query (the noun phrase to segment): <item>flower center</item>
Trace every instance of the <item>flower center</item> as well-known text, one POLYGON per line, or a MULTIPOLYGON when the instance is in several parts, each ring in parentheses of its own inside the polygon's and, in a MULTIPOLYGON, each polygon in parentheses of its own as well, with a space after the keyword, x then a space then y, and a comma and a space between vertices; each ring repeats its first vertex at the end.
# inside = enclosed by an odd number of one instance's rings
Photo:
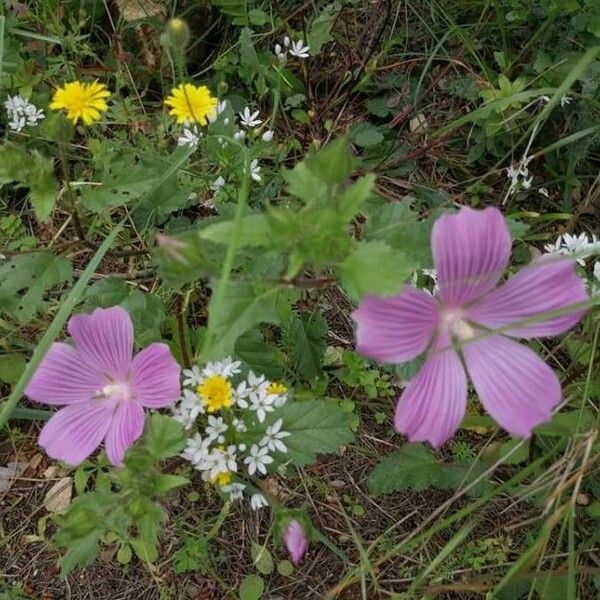
POLYGON ((214 412, 222 408, 231 407, 233 400, 233 392, 231 383, 221 375, 213 375, 208 377, 197 387, 196 391, 205 405, 208 412, 214 412))
POLYGON ((128 383, 118 382, 112 382, 101 389, 100 395, 104 398, 111 398, 120 402, 123 401, 127 401, 132 400, 133 396, 132 392, 128 383))
POLYGON ((462 341, 466 341, 475 337, 475 333, 472 327, 465 321, 461 310, 457 309, 453 309, 442 312, 441 319, 441 330, 449 333, 462 341))
POLYGON ((288 389, 283 383, 277 382, 271 382, 267 388, 267 392, 270 394, 275 395, 281 395, 285 394, 288 390, 288 389))

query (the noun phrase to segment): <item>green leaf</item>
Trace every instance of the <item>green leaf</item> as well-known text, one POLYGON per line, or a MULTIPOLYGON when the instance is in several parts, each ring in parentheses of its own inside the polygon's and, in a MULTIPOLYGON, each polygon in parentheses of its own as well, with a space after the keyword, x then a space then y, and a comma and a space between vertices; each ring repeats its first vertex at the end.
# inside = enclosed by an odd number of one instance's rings
POLYGON ((186 477, 178 475, 168 474, 159 474, 156 478, 154 491, 158 495, 163 495, 175 488, 189 484, 190 480, 186 477))
POLYGON ((168 286, 177 289, 189 282, 195 281, 201 278, 219 274, 223 251, 221 247, 202 239, 198 231, 192 231, 176 236, 167 236, 163 235, 157 236, 157 246, 153 256, 158 265, 159 275, 168 286))
POLYGON ((278 563, 277 568, 278 573, 283 576, 289 577, 293 573, 294 569, 293 564, 287 560, 283 560, 278 563))
POLYGON ((95 283, 87 289, 85 301, 86 309, 91 310, 97 307, 107 308, 111 306, 120 305, 127 310, 133 321, 136 334, 136 338, 140 345, 144 346, 161 339, 161 326, 165 317, 165 309, 163 303, 158 297, 129 286, 124 280, 113 278, 107 278, 95 283))
POLYGON ((409 197, 400 202, 383 202, 379 200, 370 203, 367 209, 368 218, 364 231, 364 240, 383 240, 392 247, 401 250, 418 262, 421 267, 426 267, 431 264, 430 243, 430 234, 433 220, 418 220, 416 214, 409 207, 409 197))
POLYGON ((266 546, 252 542, 251 549, 251 554, 253 562, 259 572, 265 575, 271 574, 274 569, 274 565, 272 557, 266 546))
POLYGON ((406 279, 414 270, 416 266, 415 262, 402 252, 394 249, 382 241, 360 242, 353 253, 348 256, 337 268, 341 284, 351 297, 356 300, 367 294, 385 296, 397 293, 406 279))
POLYGON ((367 485, 370 492, 374 495, 379 495, 409 489, 416 491, 422 491, 435 485, 439 479, 441 468, 434 453, 422 444, 416 443, 414 444, 406 444, 399 450, 394 452, 382 460, 371 472, 367 478, 367 485))
POLYGON ((285 460, 289 460, 298 465, 309 464, 315 462, 317 453, 335 452, 341 445, 351 442, 354 437, 350 427, 351 416, 340 407, 335 401, 317 400, 291 402, 285 405, 264 422, 264 429, 280 417, 283 421, 282 429, 292 434, 284 440, 289 451, 285 454, 285 460))
POLYGON ((252 30, 247 27, 243 27, 239 35, 240 55, 240 59, 242 66, 248 68, 253 72, 258 70, 260 66, 259 60, 251 38, 252 30))
MULTIPOLYGON (((152 454, 155 459, 164 459, 178 454, 182 449, 185 444, 185 437, 181 424, 170 417, 162 414, 154 413, 147 419, 147 423, 143 439, 144 444, 148 451, 152 454)), ((127 457, 125 461, 127 465, 127 457)))
MULTIPOLYGON (((247 215, 242 219, 241 230, 243 233, 239 240, 238 244, 238 248, 247 247, 269 246, 272 241, 271 236, 271 228, 267 216, 263 214, 257 214, 255 215, 247 215)), ((219 222, 208 226, 201 230, 199 235, 202 239, 219 244, 227 245, 231 238, 234 228, 234 220, 228 220, 219 222)))
POLYGON ((580 413, 579 409, 569 412, 555 413, 549 423, 544 423, 536 427, 534 431, 538 435, 556 437, 570 437, 578 433, 589 430, 595 426, 595 418, 590 410, 585 409, 580 413))
POLYGON ((239 594, 240 600, 260 600, 264 591, 265 587, 264 581, 260 576, 251 574, 246 576, 242 582, 239 589, 239 594))
POLYGON ((6 354, 0 355, 0 381, 12 385, 18 381, 26 366, 26 360, 23 354, 12 353, 10 354, 6 354))
POLYGON ((278 324, 283 313, 290 308, 292 302, 297 295, 296 291, 257 283, 240 281, 230 281, 227 286, 225 295, 221 304, 217 306, 212 300, 209 306, 209 326, 215 335, 215 342, 209 350, 206 359, 221 359, 234 353, 236 339, 256 323, 269 323, 278 324))
POLYGON ((356 124, 351 130, 350 137, 352 142, 361 147, 371 147, 379 144, 383 141, 384 136, 379 128, 369 123, 363 123, 365 122, 356 124))
POLYGON ((262 373, 270 379, 275 380, 283 378, 284 369, 284 358, 282 353, 276 349, 274 345, 266 342, 263 335, 257 327, 248 330, 237 338, 235 345, 235 353, 238 358, 243 361, 248 368, 256 373, 262 373))
POLYGON ((283 327, 283 340, 292 363, 292 369, 303 375, 306 379, 311 380, 318 376, 321 372, 326 343, 327 324, 322 314, 304 312, 298 316, 294 315, 283 327))
POLYGON ((247 16, 248 12, 248 0, 210 0, 212 5, 219 8, 221 12, 231 18, 232 22, 236 25, 243 25, 247 24, 248 20, 247 16))
POLYGON ((333 39, 331 32, 334 24, 341 10, 341 6, 339 2, 333 2, 325 7, 313 20, 308 30, 307 37, 307 44, 310 49, 310 54, 314 56, 319 53, 324 45, 333 39))
POLYGON ((564 600, 569 597, 569 577, 566 575, 561 575, 550 573, 541 573, 536 576, 534 584, 534 587, 539 596, 539 600, 564 600))
POLYGON ((178 574, 194 571, 206 572, 207 568, 210 564, 210 545, 208 540, 204 538, 196 538, 189 537, 184 540, 184 545, 174 553, 174 571, 178 574))
POLYGON ((16 256, 11 259, 0 264, 0 306, 20 322, 27 322, 44 308, 44 294, 50 289, 64 283, 70 282, 72 278, 72 267, 70 261, 63 257, 57 257, 45 252, 16 256))
POLYGON ((40 221, 44 221, 51 215, 58 193, 58 186, 54 176, 53 160, 42 155, 36 150, 27 152, 22 148, 12 145, 0 146, 0 183, 16 182, 25 187, 29 188, 31 202, 36 216, 40 221))

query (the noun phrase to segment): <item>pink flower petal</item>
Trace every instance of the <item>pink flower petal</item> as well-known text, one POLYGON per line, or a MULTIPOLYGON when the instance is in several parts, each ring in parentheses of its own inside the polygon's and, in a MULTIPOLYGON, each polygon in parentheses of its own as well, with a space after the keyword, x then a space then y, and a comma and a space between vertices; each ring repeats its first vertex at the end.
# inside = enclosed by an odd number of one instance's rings
POLYGON ((293 563, 297 565, 303 557, 308 547, 308 541, 300 524, 297 520, 292 520, 287 527, 283 535, 285 544, 293 563))
POLYGON ((125 453, 141 435, 143 431, 145 414, 142 407, 136 402, 130 401, 128 402, 122 402, 118 405, 113 417, 105 439, 105 446, 108 458, 113 465, 121 467, 125 453))
POLYGON ((112 379, 122 379, 127 376, 131 362, 133 347, 133 325, 130 317, 126 310, 118 306, 105 309, 98 308, 89 315, 83 314, 72 316, 68 324, 68 330, 74 341, 77 350, 88 363, 112 379))
POLYGON ((494 335, 463 344, 462 349, 468 372, 482 403, 488 412, 500 426, 515 436, 528 437, 535 426, 550 419, 552 409, 557 406, 561 398, 561 388, 557 377, 550 367, 531 350, 525 346, 500 335, 494 335))
POLYGON ((478 211, 464 206, 455 215, 444 215, 436 221, 432 233, 432 249, 434 264, 438 274, 441 298, 447 306, 455 307, 473 301, 493 289, 507 266, 511 250, 511 236, 500 210, 491 207, 478 211))
POLYGON ((110 426, 113 408, 112 404, 96 400, 71 405, 61 409, 50 418, 41 431, 38 442, 50 457, 60 460, 75 467, 86 458, 100 445, 110 426))
POLYGON ((180 398, 180 367, 173 357, 168 346, 163 343, 154 343, 136 355, 133 361, 131 371, 131 386, 136 399, 141 405, 152 408, 157 408, 171 405, 180 398))
POLYGON ((410 441, 427 441, 436 447, 443 445, 457 430, 465 414, 467 393, 466 375, 458 355, 449 345, 448 338, 437 342, 435 347, 444 349, 432 351, 419 372, 410 382, 398 401, 395 414, 395 429, 406 435, 410 441))
POLYGON ((107 384, 106 379, 100 372, 89 367, 81 358, 77 350, 68 344, 60 343, 53 343, 26 388, 25 393, 29 398, 37 402, 54 405, 68 405, 89 400, 107 384))
POLYGON ((381 298, 367 295, 351 315, 357 324, 357 351, 367 357, 382 362, 396 363, 413 359, 424 351, 432 338, 438 319, 438 302, 422 290, 418 290, 406 285, 397 296, 381 298))
MULTIPOLYGON (((467 318, 492 329, 503 327, 520 321, 586 301, 588 298, 582 281, 575 272, 575 261, 568 258, 549 257, 543 260, 538 260, 522 270, 497 289, 491 292, 468 309, 467 318)), ((585 313, 582 309, 527 325, 501 330, 505 334, 528 338, 557 335, 573 327, 585 313)))

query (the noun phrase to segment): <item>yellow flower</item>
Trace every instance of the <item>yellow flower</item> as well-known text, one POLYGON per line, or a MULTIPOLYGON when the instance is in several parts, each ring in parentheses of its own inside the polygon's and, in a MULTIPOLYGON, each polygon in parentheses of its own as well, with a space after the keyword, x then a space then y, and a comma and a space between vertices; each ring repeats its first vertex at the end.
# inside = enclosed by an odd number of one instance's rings
POLYGON ((108 106, 106 100, 110 95, 106 85, 97 81, 89 83, 83 83, 77 81, 66 83, 62 88, 58 88, 54 93, 52 102, 49 107, 53 110, 58 110, 65 109, 67 112, 67 118, 75 124, 80 118, 85 125, 89 125, 100 119, 103 112, 107 110, 108 106))
POLYGON ((222 487, 230 484, 232 480, 232 475, 230 471, 226 471, 218 474, 210 479, 210 483, 222 487))
POLYGON ((214 412, 222 408, 230 407, 233 402, 233 391, 231 383, 227 379, 221 375, 213 375, 208 377, 197 387, 196 391, 202 400, 208 412, 214 412))
POLYGON ((216 114, 217 103, 217 99, 212 96, 209 89, 205 86, 195 86, 188 83, 184 83, 171 90, 171 94, 165 101, 165 105, 170 107, 169 114, 175 117, 178 123, 190 122, 191 123, 197 123, 204 127, 208 122, 207 116, 216 114))
POLYGON ((277 382, 271 382, 267 388, 267 392, 270 394, 275 395, 281 395, 285 394, 288 390, 288 389, 283 383, 277 382))

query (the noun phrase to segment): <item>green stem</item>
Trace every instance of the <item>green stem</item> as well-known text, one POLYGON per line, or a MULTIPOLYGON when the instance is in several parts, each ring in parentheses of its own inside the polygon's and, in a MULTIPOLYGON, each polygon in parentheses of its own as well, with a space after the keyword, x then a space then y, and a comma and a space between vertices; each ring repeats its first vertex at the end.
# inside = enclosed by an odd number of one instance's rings
MULTIPOLYGON (((222 267, 220 279, 211 299, 210 306, 219 306, 224 300, 238 246, 238 242, 241 232, 241 227, 244 214, 250 191, 250 167, 247 152, 246 150, 244 158, 244 165, 242 175, 242 181, 238 193, 238 201, 235 215, 232 234, 228 245, 222 267)), ((209 313, 208 325, 205 337, 200 352, 199 358, 201 362, 205 360, 215 339, 214 326, 209 313)))

